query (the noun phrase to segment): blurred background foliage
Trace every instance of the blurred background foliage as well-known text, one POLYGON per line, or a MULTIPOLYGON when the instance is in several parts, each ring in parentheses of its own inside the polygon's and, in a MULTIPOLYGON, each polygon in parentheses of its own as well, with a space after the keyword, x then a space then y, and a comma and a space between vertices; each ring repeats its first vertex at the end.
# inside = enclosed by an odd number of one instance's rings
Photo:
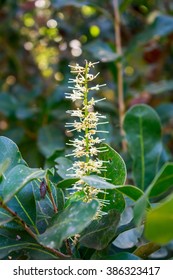
POLYGON ((20 0, 16 1, 10 0, 0 0, 0 63, 1 67, 0 76, 0 134, 9 137, 18 144, 24 158, 31 167, 49 166, 53 165, 53 160, 59 156, 64 156, 66 139, 74 136, 68 133, 64 127, 68 117, 65 111, 73 105, 65 99, 64 93, 68 91, 68 79, 70 75, 68 64, 76 63, 83 64, 85 59, 92 61, 101 61, 96 70, 101 72, 97 82, 105 85, 96 97, 106 97, 107 101, 100 102, 97 109, 107 115, 110 122, 109 133, 105 141, 121 153, 121 138, 119 132, 119 114, 117 92, 117 61, 121 61, 123 65, 123 78, 125 106, 126 110, 135 104, 144 103, 153 107, 159 114, 163 127, 163 139, 166 147, 162 158, 163 162, 171 158, 173 154, 173 80, 172 76, 173 70, 173 4, 171 0, 123 0, 119 1, 121 35, 123 55, 119 56, 116 49, 115 40, 113 1, 93 0, 20 0))

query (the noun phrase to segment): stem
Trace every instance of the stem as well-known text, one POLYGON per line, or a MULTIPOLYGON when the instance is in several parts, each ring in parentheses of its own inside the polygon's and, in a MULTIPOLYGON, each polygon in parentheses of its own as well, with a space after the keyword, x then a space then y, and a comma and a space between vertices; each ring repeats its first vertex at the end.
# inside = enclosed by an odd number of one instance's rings
POLYGON ((50 199, 52 203, 53 207, 55 213, 58 213, 58 209, 55 202, 51 189, 50 184, 49 177, 47 173, 46 177, 46 181, 47 189, 50 199))
POLYGON ((160 249, 162 247, 159 245, 154 243, 154 242, 151 242, 147 243, 137 248, 133 253, 134 254, 139 257, 143 259, 145 259, 151 254, 160 249))
MULTIPOLYGON (((118 100, 119 114, 120 130, 120 134, 122 137, 122 148, 125 153, 127 150, 127 144, 125 140, 124 139, 125 133, 123 129, 123 122, 125 111, 124 95, 123 90, 123 68, 122 63, 123 62, 120 61, 116 62, 117 72, 117 77, 118 95, 118 100)), ((115 35, 115 40, 116 50, 118 55, 122 56, 121 33, 120 35, 120 17, 118 4, 118 0, 113 0, 114 14, 114 25, 116 36, 115 35)))
MULTIPOLYGON (((88 69, 88 63, 86 60, 85 73, 85 82, 84 87, 85 85, 84 101, 84 105, 86 106, 85 109, 85 118, 87 117, 89 113, 88 110, 87 106, 88 104, 88 83, 87 79, 88 69)), ((89 140, 88 135, 87 137, 89 131, 87 127, 85 130, 86 149, 86 153, 90 152, 89 151, 89 140)), ((89 154, 87 154, 86 157, 86 162, 89 162, 89 154)))
MULTIPOLYGON (((37 236, 28 226, 24 221, 24 220, 20 218, 20 216, 5 204, 1 201, 0 202, 0 206, 13 216, 16 219, 16 223, 17 221, 26 231, 32 238, 38 242, 37 237, 37 236)), ((46 249, 46 250, 51 252, 60 258, 66 259, 64 258, 70 258, 70 255, 66 255, 56 250, 56 249, 45 246, 39 243, 38 243, 42 248, 46 249)))

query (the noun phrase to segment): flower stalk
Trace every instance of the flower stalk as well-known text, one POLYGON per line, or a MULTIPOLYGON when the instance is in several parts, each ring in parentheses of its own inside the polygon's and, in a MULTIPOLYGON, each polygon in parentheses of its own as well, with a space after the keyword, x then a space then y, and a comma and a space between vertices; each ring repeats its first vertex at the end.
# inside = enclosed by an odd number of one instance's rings
MULTIPOLYGON (((101 101, 105 99, 105 98, 96 101, 93 97, 89 98, 90 92, 95 90, 98 91, 101 87, 106 85, 92 85, 93 81, 99 74, 93 75, 90 70, 95 67, 98 62, 93 63, 86 61, 84 67, 77 64, 73 66, 69 65, 71 72, 77 76, 74 79, 70 78, 69 83, 75 84, 71 87, 70 85, 69 88, 73 91, 70 93, 66 93, 66 98, 71 99, 73 103, 81 104, 74 110, 69 110, 66 112, 75 118, 74 122, 65 124, 69 132, 78 131, 79 137, 69 141, 68 145, 73 147, 72 153, 66 156, 74 156, 75 160, 71 168, 67 170, 74 170, 73 174, 69 174, 69 176, 74 177, 80 178, 80 180, 76 183, 74 187, 78 190, 83 190, 85 195, 84 201, 87 202, 91 201, 93 198, 99 200, 97 196, 100 191, 94 187, 90 186, 82 181, 82 176, 87 176, 93 174, 98 175, 102 172, 106 170, 104 166, 104 162, 98 158, 99 153, 105 152, 105 147, 98 146, 105 140, 101 139, 97 136, 97 132, 101 132, 105 133, 108 131, 102 131, 98 129, 98 126, 109 122, 105 121, 101 121, 106 119, 106 117, 97 112, 94 112, 94 107, 96 103, 101 101)), ((100 201, 100 210, 103 205, 107 201, 100 201)))

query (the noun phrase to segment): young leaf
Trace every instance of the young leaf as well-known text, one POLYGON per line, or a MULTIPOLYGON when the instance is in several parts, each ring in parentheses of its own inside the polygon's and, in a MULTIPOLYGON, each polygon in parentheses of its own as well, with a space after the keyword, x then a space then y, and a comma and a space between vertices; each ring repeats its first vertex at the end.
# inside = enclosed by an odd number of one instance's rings
POLYGON ((159 205, 153 209, 148 212, 146 216, 145 235, 147 239, 160 244, 165 244, 172 240, 173 238, 173 222, 172 224, 173 216, 173 195, 170 195, 168 198, 159 205))
POLYGON ((38 237, 39 242, 42 244, 52 248, 57 248, 61 247, 63 240, 69 237, 81 232, 84 228, 88 226, 93 219, 98 209, 98 202, 95 200, 92 201, 88 203, 85 203, 81 201, 77 201, 72 203, 67 207, 59 214, 57 214, 54 218, 53 225, 50 227, 42 234, 38 237))
POLYGON ((161 127, 159 118, 155 111, 150 107, 146 105, 135 105, 126 113, 124 121, 124 130, 125 130, 129 148, 133 161, 133 172, 135 183, 137 186, 143 190, 146 189, 153 179, 157 171, 159 158, 162 150, 161 133, 161 127))

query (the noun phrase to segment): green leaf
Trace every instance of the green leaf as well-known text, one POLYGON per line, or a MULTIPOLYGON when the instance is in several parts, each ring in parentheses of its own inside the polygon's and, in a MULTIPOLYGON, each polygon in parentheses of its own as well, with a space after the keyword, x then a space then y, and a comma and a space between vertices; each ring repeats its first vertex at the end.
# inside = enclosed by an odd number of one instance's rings
POLYGON ((122 186, 116 187, 118 188, 116 189, 128 197, 135 201, 137 201, 143 194, 143 192, 138 188, 134 186, 129 185, 126 185, 122 186))
MULTIPOLYGON (((159 14, 151 24, 146 26, 145 30, 139 34, 132 40, 131 41, 130 46, 133 48, 139 45, 144 44, 145 44, 150 40, 157 37, 163 37, 167 36, 173 32, 173 17, 171 16, 159 14)), ((131 49, 130 47, 129 49, 131 49)))
POLYGON ((62 131, 59 130, 57 126, 53 125, 48 125, 43 127, 39 130, 38 137, 38 146, 43 155, 47 158, 51 156, 54 153, 59 150, 63 150, 65 147, 64 140, 64 136, 62 132, 62 131))
MULTIPOLYGON (((125 164, 121 156, 112 148, 108 145, 106 144, 102 144, 101 147, 107 152, 101 153, 100 152, 99 158, 105 162, 104 165, 106 169, 107 170, 103 172, 102 171, 101 176, 105 178, 109 178, 110 182, 109 180, 108 182, 117 186, 118 185, 122 185, 125 183, 126 179, 126 175, 127 173, 125 164)), ((99 194, 99 198, 102 199, 108 200, 110 203, 107 205, 103 207, 103 211, 107 212, 112 209, 116 209, 120 212, 124 211, 125 205, 125 201, 122 193, 118 192, 117 189, 111 190, 106 188, 106 190, 105 194, 99 194)))
POLYGON ((63 240, 69 237, 81 232, 84 228, 88 226, 93 219, 97 211, 99 205, 97 201, 94 200, 89 203, 85 203, 81 201, 77 201, 73 203, 72 203, 59 214, 55 215, 53 222, 53 225, 46 230, 43 234, 38 237, 40 243, 44 245, 48 246, 52 248, 59 248, 62 244, 63 240))
POLYGON ((136 203, 134 209, 134 219, 137 224, 140 224, 145 215, 145 213, 146 209, 149 204, 148 201, 149 197, 155 197, 160 195, 172 188, 173 184, 173 163, 166 163, 160 170, 146 191, 140 198, 136 203))
POLYGON ((105 181, 103 178, 96 175, 89 175, 91 176, 86 176, 82 177, 82 180, 89 185, 95 188, 100 189, 115 189, 117 186, 105 181))
POLYGON ((3 180, 2 187, 3 188, 2 193, 3 198, 4 202, 5 203, 11 199, 13 197, 28 183, 33 180, 45 177, 46 173, 46 171, 39 169, 33 168, 33 169, 21 164, 16 166, 10 171, 9 172, 7 178, 3 180))
POLYGON ((171 103, 166 103, 164 104, 160 104, 157 108, 156 106, 156 110, 158 114, 160 117, 161 121, 163 125, 167 124, 168 122, 172 122, 173 118, 173 104, 171 103))
POLYGON ((159 118, 155 111, 150 107, 146 105, 135 105, 126 113, 124 121, 124 130, 125 130, 129 148, 133 161, 133 172, 135 183, 137 186, 143 190, 146 189, 153 179, 157 171, 159 158, 162 150, 161 133, 161 126, 159 118))
POLYGON ((145 215, 145 213, 148 203, 149 205, 148 200, 148 193, 144 193, 144 195, 140 197, 138 201, 135 203, 134 210, 134 220, 136 224, 136 225, 140 225, 145 215))
POLYGON ((57 172, 59 176, 63 178, 64 179, 70 178, 72 177, 67 175, 69 174, 73 174, 74 173, 73 170, 67 170, 72 167, 72 161, 64 157, 58 157, 55 161, 57 164, 55 166, 57 172))
MULTIPOLYGON (((34 227, 35 228, 36 228, 36 224, 35 226, 36 220, 36 204, 33 192, 33 188, 32 183, 29 183, 22 189, 7 203, 8 207, 18 214, 25 222, 25 223, 34 227)), ((10 225, 7 226, 10 227, 10 225)))
POLYGON ((67 1, 61 0, 53 0, 52 3, 53 7, 60 9, 61 8, 68 6, 82 7, 83 5, 87 5, 91 2, 90 1, 78 0, 65 0, 67 1))
POLYGON ((23 160, 19 150, 16 144, 12 141, 6 137, 2 136, 0 136, 0 164, 1 168, 4 168, 1 170, 1 174, 3 173, 4 175, 17 164, 25 164, 25 161, 23 160))
POLYGON ((160 94, 171 91, 173 90, 173 80, 163 80, 161 81, 160 81, 156 83, 148 84, 150 85, 146 86, 144 90, 145 90, 151 94, 160 94))
POLYGON ((173 195, 170 195, 169 197, 158 206, 157 206, 153 209, 149 211, 148 212, 146 216, 145 232, 145 236, 147 239, 160 244, 165 244, 172 240, 173 238, 173 195))
POLYGON ((76 178, 70 178, 68 179, 63 180, 59 182, 58 181, 57 188, 65 189, 64 188, 74 187, 72 186, 78 181, 80 180, 76 178))
POLYGON ((86 50, 92 54, 94 58, 95 58, 102 62, 109 62, 114 61, 114 62, 118 59, 120 59, 120 56, 112 50, 108 44, 100 40, 95 40, 92 42, 87 44, 84 48, 86 50))
POLYGON ((14 97, 10 95, 5 93, 1 93, 0 96, 0 112, 6 116, 14 115, 15 111, 17 107, 17 101, 14 97))
POLYGON ((120 155, 112 148, 108 145, 106 144, 102 144, 101 147, 107 151, 99 154, 99 159, 105 161, 104 166, 106 169, 106 171, 101 173, 103 174, 100 176, 111 179, 110 182, 115 185, 122 185, 125 183, 127 174, 126 167, 124 161, 120 155))
POLYGON ((159 195, 165 192, 171 188, 173 187, 173 163, 166 163, 161 169, 154 179, 149 188, 149 195, 150 197, 154 197, 159 195))
POLYGON ((95 220, 82 232, 80 240, 79 239, 80 244, 86 247, 93 248, 97 250, 101 250, 107 247, 111 240, 115 237, 116 233, 117 226, 119 222, 120 218, 120 214, 115 210, 110 210, 108 214, 104 215, 101 219, 97 220, 95 220))
POLYGON ((9 222, 13 220, 13 217, 5 210, 0 208, 0 226, 4 225, 9 222))

